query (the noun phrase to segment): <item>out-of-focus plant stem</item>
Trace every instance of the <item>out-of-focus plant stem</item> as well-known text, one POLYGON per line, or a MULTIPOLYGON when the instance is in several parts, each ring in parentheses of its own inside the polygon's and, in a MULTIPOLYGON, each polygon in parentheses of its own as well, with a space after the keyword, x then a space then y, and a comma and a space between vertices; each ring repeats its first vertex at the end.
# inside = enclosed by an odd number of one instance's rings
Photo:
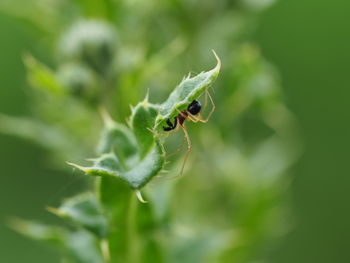
POLYGON ((127 262, 132 263, 139 263, 140 261, 139 257, 140 253, 140 249, 138 236, 136 224, 137 209, 138 205, 136 195, 130 195, 130 199, 127 218, 126 226, 128 247, 127 254, 126 259, 127 257, 127 262))

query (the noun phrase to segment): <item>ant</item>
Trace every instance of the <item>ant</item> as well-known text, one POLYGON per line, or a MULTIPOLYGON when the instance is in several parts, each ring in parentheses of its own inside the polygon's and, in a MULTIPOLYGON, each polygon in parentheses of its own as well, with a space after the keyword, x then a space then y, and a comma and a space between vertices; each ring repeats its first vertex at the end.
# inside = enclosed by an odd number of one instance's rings
POLYGON ((201 110, 201 106, 202 107, 200 102, 196 100, 193 100, 189 106, 188 105, 187 109, 179 113, 174 119, 174 123, 171 122, 170 119, 167 119, 166 123, 168 124, 168 127, 163 126, 163 130, 165 131, 169 131, 174 130, 177 126, 177 122, 178 124, 183 126, 184 121, 185 121, 189 114, 193 115, 197 115, 201 110))
MULTIPOLYGON (((167 119, 166 122, 168 126, 163 126, 163 131, 169 132, 166 134, 172 133, 177 131, 180 126, 185 134, 184 140, 185 138, 187 142, 187 150, 180 172, 177 176, 166 179, 173 179, 182 176, 185 165, 191 149, 191 144, 188 133, 185 126, 185 119, 194 122, 200 122, 207 123, 215 109, 215 105, 212 98, 206 89, 205 103, 203 108, 206 108, 209 96, 212 105, 212 109, 205 120, 202 119, 201 115, 198 117, 195 116, 201 113, 202 107, 201 103, 197 100, 193 100, 189 105, 186 110, 182 111, 177 110, 179 114, 175 117, 173 123, 172 123, 170 119, 167 119)), ((174 154, 179 151, 180 151, 183 145, 184 141, 181 145, 175 152, 169 155, 174 154)))

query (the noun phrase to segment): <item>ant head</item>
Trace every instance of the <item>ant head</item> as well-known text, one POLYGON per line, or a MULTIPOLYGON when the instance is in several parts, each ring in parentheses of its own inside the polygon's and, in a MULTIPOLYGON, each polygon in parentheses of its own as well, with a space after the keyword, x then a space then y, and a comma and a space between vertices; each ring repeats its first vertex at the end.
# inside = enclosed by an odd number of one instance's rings
POLYGON ((201 110, 201 103, 199 101, 193 100, 189 106, 188 105, 187 111, 191 113, 193 115, 197 115, 201 110))

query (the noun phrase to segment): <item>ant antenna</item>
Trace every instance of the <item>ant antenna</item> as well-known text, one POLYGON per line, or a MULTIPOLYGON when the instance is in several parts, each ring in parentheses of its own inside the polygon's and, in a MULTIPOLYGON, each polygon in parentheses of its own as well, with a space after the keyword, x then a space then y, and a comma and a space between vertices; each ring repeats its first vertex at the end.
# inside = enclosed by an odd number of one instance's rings
POLYGON ((174 155, 180 151, 181 151, 184 145, 185 141, 185 137, 184 137, 180 146, 173 152, 169 154, 167 154, 166 158, 167 156, 167 158, 174 155))
POLYGON ((187 151, 185 155, 185 156, 181 169, 180 174, 176 177, 179 177, 183 175, 183 171, 188 158, 189 154, 191 150, 191 142, 186 128, 185 125, 181 125, 181 127, 185 135, 185 138, 187 142, 187 151))

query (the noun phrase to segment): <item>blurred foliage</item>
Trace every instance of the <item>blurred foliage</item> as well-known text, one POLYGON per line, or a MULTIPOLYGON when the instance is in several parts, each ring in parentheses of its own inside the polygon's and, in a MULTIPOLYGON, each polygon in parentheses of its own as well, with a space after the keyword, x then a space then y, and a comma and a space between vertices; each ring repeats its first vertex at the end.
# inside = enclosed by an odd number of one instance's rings
MULTIPOLYGON (((126 184, 111 177, 96 180, 97 190, 64 201, 61 207, 49 210, 70 221, 72 227, 68 230, 18 220, 12 223, 18 231, 40 240, 49 241, 60 248, 67 262, 263 262, 268 247, 289 229, 285 219, 288 215, 286 189, 289 183, 288 169, 298 155, 299 150, 293 117, 284 105, 278 74, 272 65, 267 62, 250 38, 259 13, 274 1, 232 0, 205 1, 193 0, 142 1, 138 0, 115 1, 111 0, 97 1, 28 0, 24 2, 4 0, 0 4, 0 11, 23 21, 23 25, 39 42, 32 55, 24 55, 24 62, 27 68, 28 80, 33 88, 30 93, 32 111, 30 115, 16 118, 0 115, 0 131, 27 138, 39 144, 50 152, 55 164, 68 172, 65 160, 80 163, 84 158, 96 156, 95 149, 100 133, 104 130, 101 138, 109 139, 116 134, 125 134, 124 128, 115 123, 105 129, 98 113, 100 105, 105 106, 117 122, 123 122, 129 114, 129 105, 136 105, 149 92, 150 100, 156 102, 164 101, 185 73, 208 68, 212 63, 211 49, 215 49, 222 60, 223 68, 212 92, 217 110, 207 124, 188 124, 188 131, 193 145, 184 178, 173 180, 155 179, 145 187, 147 204, 141 204, 126 184)), ((127 141, 119 138, 111 149, 100 141, 98 152, 106 154, 113 149, 120 159, 132 163, 120 148, 127 141)), ((165 168, 175 175, 181 167, 183 151, 167 159, 169 163, 165 168)), ((183 136, 179 133, 168 137, 164 147, 168 153, 176 150, 183 136)), ((134 148, 129 145, 125 148, 132 153, 134 148)), ((209 105, 204 114, 210 111, 209 105)))

